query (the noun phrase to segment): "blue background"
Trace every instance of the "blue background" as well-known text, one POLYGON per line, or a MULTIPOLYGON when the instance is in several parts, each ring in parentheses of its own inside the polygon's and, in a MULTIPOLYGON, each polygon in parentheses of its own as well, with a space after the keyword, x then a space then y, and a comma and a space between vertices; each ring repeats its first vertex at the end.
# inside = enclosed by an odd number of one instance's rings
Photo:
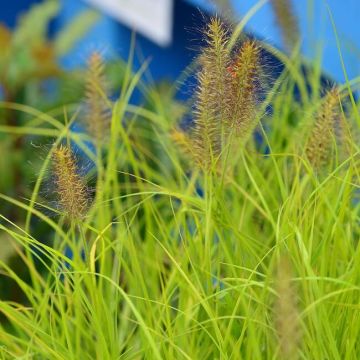
MULTIPOLYGON (((349 77, 353 78, 360 75, 360 27, 358 23, 360 16, 360 0, 348 0, 344 1, 336 0, 293 0, 303 37, 302 52, 305 58, 312 59, 320 54, 322 58, 322 67, 324 72, 340 82, 344 80, 334 34, 326 4, 328 4, 333 14, 341 43, 341 47, 349 77)), ((197 47, 197 39, 203 18, 199 10, 211 9, 208 4, 209 0, 175 0, 174 40, 171 46, 166 48, 161 48, 139 34, 137 38, 137 52, 139 59, 151 57, 151 73, 155 79, 164 78, 175 79, 196 54, 192 49, 197 47)), ((64 58, 62 62, 64 67, 74 67, 84 62, 88 53, 95 49, 100 49, 110 57, 115 53, 126 57, 129 49, 131 31, 106 15, 99 22, 79 45, 74 50, 71 55, 64 58)), ((281 49, 281 40, 270 5, 266 4, 251 20, 248 25, 247 30, 255 34, 281 49)), ((36 1, 13 0, 1 6, 0 20, 13 26, 18 15, 36 1)), ((88 6, 80 0, 62 0, 62 9, 52 28, 53 31, 67 22, 76 14, 88 6)), ((245 14, 257 1, 253 0, 232 0, 238 16, 245 14)))

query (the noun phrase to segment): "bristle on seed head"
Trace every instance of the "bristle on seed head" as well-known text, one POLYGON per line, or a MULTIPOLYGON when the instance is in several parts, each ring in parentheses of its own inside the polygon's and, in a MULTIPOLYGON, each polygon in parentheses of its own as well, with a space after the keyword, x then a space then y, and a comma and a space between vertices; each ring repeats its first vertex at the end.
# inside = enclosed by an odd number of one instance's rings
POLYGON ((314 168, 314 169, 319 170, 329 163, 331 156, 332 147, 334 142, 335 130, 339 116, 340 111, 339 104, 339 94, 338 89, 334 88, 327 93, 320 109, 316 115, 313 127, 310 134, 306 147, 306 154, 309 161, 314 168))
POLYGON ((89 205, 88 190, 83 178, 78 173, 75 159, 69 147, 61 145, 55 149, 53 153, 53 171, 55 179, 56 192, 60 208, 63 210, 70 219, 80 219, 84 217, 89 205))
POLYGON ((235 130, 235 134, 245 140, 256 125, 256 109, 258 101, 260 77, 260 48, 256 41, 246 40, 242 45, 233 63, 228 70, 231 75, 231 79, 229 93, 230 100, 229 113, 226 119, 230 128, 235 130))
POLYGON ((227 46, 229 39, 229 35, 226 28, 219 18, 213 18, 210 22, 205 32, 206 45, 199 58, 199 71, 197 76, 198 84, 196 92, 196 98, 194 116, 195 127, 192 136, 195 151, 197 154, 197 160, 200 166, 205 169, 209 169, 221 152, 221 123, 226 115, 228 110, 228 98, 226 89, 229 79, 229 74, 227 70, 230 62, 230 55, 227 46))
POLYGON ((292 281, 292 267, 288 257, 282 256, 278 264, 276 276, 275 289, 277 292, 277 298, 274 309, 275 317, 275 326, 277 333, 279 345, 279 352, 280 358, 285 360, 298 358, 298 350, 301 336, 299 315, 297 307, 297 296, 292 281))
POLYGON ((90 135, 93 136, 97 143, 102 143, 106 137, 109 127, 111 111, 107 102, 108 92, 108 86, 105 75, 105 66, 102 57, 97 51, 91 54, 88 60, 88 67, 86 77, 85 93, 86 99, 85 98, 86 113, 83 121, 90 135))

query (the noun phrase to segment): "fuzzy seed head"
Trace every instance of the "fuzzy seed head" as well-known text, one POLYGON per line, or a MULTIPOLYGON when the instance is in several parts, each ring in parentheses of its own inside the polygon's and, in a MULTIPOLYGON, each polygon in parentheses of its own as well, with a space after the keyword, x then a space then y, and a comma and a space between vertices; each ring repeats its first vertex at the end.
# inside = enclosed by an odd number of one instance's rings
POLYGON ((82 177, 78 173, 75 159, 71 151, 67 146, 62 145, 54 150, 53 157, 53 170, 55 178, 56 192, 60 206, 70 219, 80 219, 84 217, 89 205, 88 190, 82 177))
POLYGON ((202 168, 209 169, 211 165, 221 152, 221 123, 227 114, 228 104, 228 98, 226 88, 230 77, 227 68, 230 62, 230 56, 227 48, 227 44, 229 39, 228 32, 222 23, 218 18, 214 18, 210 22, 205 33, 206 41, 206 45, 199 59, 200 69, 198 73, 198 85, 196 93, 196 99, 194 115, 195 117, 195 127, 193 133, 193 137, 194 149, 197 153, 197 160, 202 168))
POLYGON ((275 318, 275 326, 278 337, 280 354, 280 358, 285 360, 298 358, 297 354, 301 335, 299 317, 297 306, 297 298, 295 290, 292 283, 292 269, 290 261, 287 257, 282 257, 279 262, 276 277, 276 284, 275 284, 278 297, 277 297, 274 308, 275 318))
POLYGON ((329 163, 335 135, 335 129, 339 121, 339 95, 337 89, 331 89, 325 97, 324 101, 318 113, 315 118, 315 121, 306 146, 306 155, 313 167, 317 170, 322 168, 329 163))
POLYGON ((261 49, 257 42, 248 40, 243 43, 235 57, 228 48, 230 34, 228 30, 218 18, 213 18, 207 27, 205 33, 205 40, 206 44, 199 58, 199 70, 197 74, 198 85, 195 94, 194 121, 195 125, 190 135, 190 146, 196 163, 205 171, 209 171, 214 165, 218 165, 222 151, 231 133, 245 141, 256 125, 258 117, 256 109, 260 99, 261 83, 260 79, 261 69, 260 55, 261 49))
POLYGON ((255 41, 247 40, 243 44, 233 64, 228 70, 231 75, 231 79, 229 96, 231 100, 228 110, 229 112, 226 118, 230 129, 235 129, 235 134, 245 140, 256 125, 256 107, 258 102, 260 63, 260 47, 255 41))
POLYGON ((86 99, 86 113, 84 118, 84 122, 89 134, 93 136, 97 143, 102 143, 106 137, 109 127, 111 111, 107 103, 106 98, 108 95, 108 87, 105 75, 105 66, 102 57, 98 52, 94 52, 88 60, 88 67, 86 77, 85 93, 86 99))

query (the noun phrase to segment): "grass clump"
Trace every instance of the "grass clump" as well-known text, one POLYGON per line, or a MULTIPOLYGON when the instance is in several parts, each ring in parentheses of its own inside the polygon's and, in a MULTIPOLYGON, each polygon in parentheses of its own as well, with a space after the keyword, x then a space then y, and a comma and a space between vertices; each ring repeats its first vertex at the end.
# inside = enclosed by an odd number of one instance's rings
MULTIPOLYGON (((73 125, 82 115, 76 111, 65 112, 65 117, 46 114, 48 133, 35 132, 37 136, 56 138, 40 169, 29 200, 0 193, 0 201, 16 207, 20 221, 14 221, 5 213, 0 214, 0 230, 11 240, 23 269, 27 270, 28 278, 14 271, 11 263, 0 259, 1 276, 10 280, 18 295, 0 293, 0 356, 4 359, 171 359, 357 359, 360 355, 358 340, 360 329, 358 306, 359 290, 359 205, 356 199, 359 181, 358 145, 350 132, 357 129, 357 106, 344 110, 343 101, 349 96, 346 87, 356 90, 360 83, 355 80, 324 95, 310 92, 299 63, 286 58, 288 66, 267 91, 259 93, 262 83, 261 44, 247 39, 239 43, 218 19, 213 19, 205 32, 207 42, 199 57, 194 105, 187 109, 195 124, 188 131, 176 130, 169 134, 169 128, 180 129, 181 118, 169 118, 157 89, 150 89, 153 108, 130 103, 135 88, 145 89, 141 79, 145 66, 134 73, 130 59, 124 70, 119 97, 113 102, 107 100, 98 80, 88 83, 87 106, 97 108, 98 100, 110 107, 111 118, 106 141, 101 142, 101 153, 88 146, 97 141, 91 131, 73 132, 73 125), (53 170, 58 201, 64 211, 55 220, 38 209, 48 203, 40 191, 48 168, 53 170), (339 114, 348 126, 344 135, 348 150, 343 157, 337 157, 338 147, 333 129, 339 114), (73 152, 76 147, 92 165, 88 178, 79 173, 73 152), (305 114, 315 114, 309 133, 304 125, 305 114), (86 188, 97 189, 90 206, 86 188), (328 171, 321 173, 313 169, 326 162, 328 171), (175 142, 185 149, 186 158, 178 151, 175 142)), ((31 128, 20 128, 34 139, 34 130, 46 126, 40 121, 31 128)), ((95 65, 94 75, 101 74, 101 66, 95 65)), ((90 62, 100 63, 97 54, 90 62)))

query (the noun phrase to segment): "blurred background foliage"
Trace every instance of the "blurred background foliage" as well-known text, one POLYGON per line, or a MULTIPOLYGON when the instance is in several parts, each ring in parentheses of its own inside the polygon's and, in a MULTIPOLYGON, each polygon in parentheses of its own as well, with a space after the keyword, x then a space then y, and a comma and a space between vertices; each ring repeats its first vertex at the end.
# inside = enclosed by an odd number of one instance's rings
MULTIPOLYGON (((30 10, 19 15, 16 26, 12 29, 4 23, 0 23, 0 171, 0 193, 19 199, 30 198, 39 167, 55 135, 52 135, 53 128, 46 133, 46 120, 43 114, 47 113, 62 122, 76 112, 84 101, 86 88, 86 67, 80 66, 66 70, 61 64, 61 59, 69 55, 75 46, 99 20, 99 14, 93 10, 86 10, 79 13, 65 26, 58 29, 53 35, 49 29, 61 6, 58 1, 48 0, 31 6, 30 10), (29 129, 35 134, 40 136, 27 135, 29 129)), ((174 101, 175 87, 165 80, 142 94, 147 107, 161 112, 174 123, 186 110, 185 106, 179 102, 174 101)), ((10 237, 3 232, 0 232, 0 260, 9 263, 20 277, 27 280, 28 274, 23 265, 21 251, 10 237)), ((114 56, 105 63, 105 71, 110 91, 110 98, 115 96, 121 84, 126 65, 124 60, 114 56)), ((0 276, 0 293, 2 298, 20 301, 22 291, 5 276, 0 276)), ((19 226, 24 225, 24 219, 20 216, 18 208, 2 201, 1 205, 1 214, 19 226)), ((47 243, 51 236, 48 226, 37 220, 33 220, 32 226, 43 242, 47 243)))
MULTIPOLYGON (((33 139, 28 135, 24 135, 21 129, 34 128, 43 122, 41 112, 49 112, 63 122, 64 109, 71 109, 72 105, 81 102, 84 92, 84 69, 75 69, 71 71, 64 71, 59 64, 59 59, 70 52, 79 39, 98 21, 98 13, 89 10, 80 14, 67 26, 58 30, 53 36, 49 37, 49 30, 50 24, 59 11, 59 2, 53 1, 45 1, 41 3, 33 5, 29 11, 19 16, 16 27, 12 30, 4 24, 0 24, 0 87, 1 93, 0 116, 0 192, 18 198, 26 198, 30 196, 32 185, 36 176, 35 170, 42 159, 39 147, 44 146, 49 140, 46 136, 33 139)), ((9 262, 22 278, 27 276, 20 261, 20 251, 4 232, 0 232, 0 260, 9 262)), ((19 289, 8 282, 6 277, 1 276, 0 287, 0 296, 12 299, 19 299, 19 289)), ((23 219, 19 218, 18 210, 11 205, 1 201, 1 213, 13 222, 21 225, 23 219)), ((107 71, 115 71, 114 66, 109 66, 107 71)), ((45 241, 47 228, 44 228, 44 239, 45 241)))

